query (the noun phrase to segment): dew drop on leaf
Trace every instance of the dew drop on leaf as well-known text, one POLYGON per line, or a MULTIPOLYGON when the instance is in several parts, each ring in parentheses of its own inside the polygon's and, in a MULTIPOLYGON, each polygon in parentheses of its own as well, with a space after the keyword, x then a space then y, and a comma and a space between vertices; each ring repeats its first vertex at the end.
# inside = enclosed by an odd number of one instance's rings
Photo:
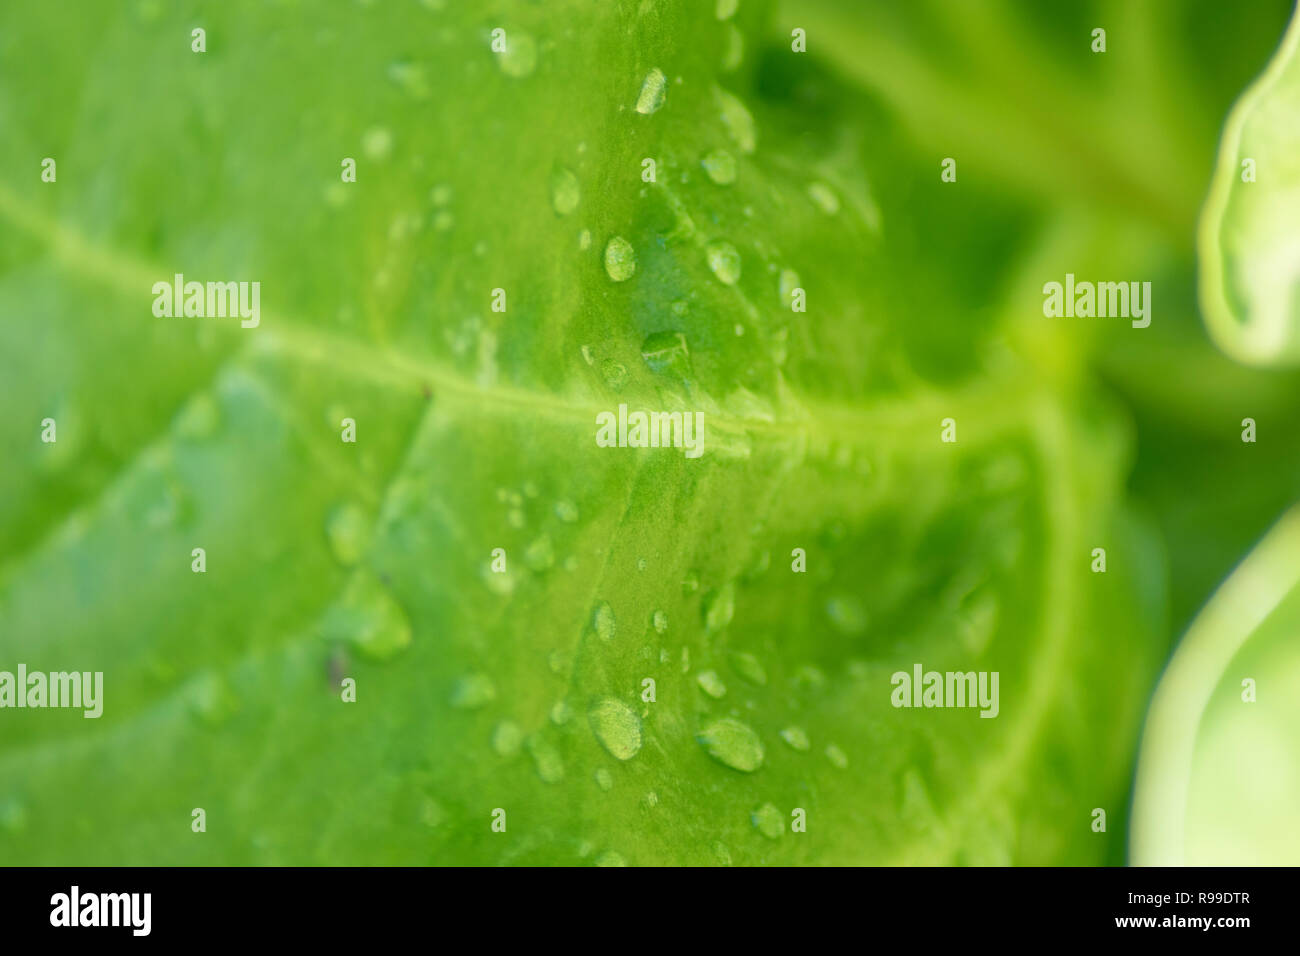
POLYGON ((605 768, 598 768, 594 773, 594 778, 598 786, 603 792, 607 792, 611 790, 614 784, 613 777, 611 773, 605 768))
POLYGON ((867 629, 868 619, 866 611, 860 599, 853 596, 835 596, 826 602, 826 614, 836 630, 845 635, 854 636, 861 634, 867 629))
POLYGON ((653 612, 652 619, 652 625, 657 633, 662 634, 666 632, 669 623, 667 614, 661 609, 658 609, 653 612))
POLYGON ((665 101, 667 81, 665 74, 659 68, 653 68, 644 78, 635 106, 636 112, 647 115, 654 113, 662 107, 665 101))
POLYGON ((767 682, 767 674, 760 661, 752 654, 744 652, 733 652, 730 658, 732 666, 740 676, 750 683, 759 686, 765 686, 767 682))
POLYGON ((624 761, 631 759, 640 750, 642 742, 640 718, 627 704, 612 698, 605 698, 595 702, 588 711, 588 721, 594 735, 603 748, 617 759, 624 761))
POLYGON ((579 514, 577 506, 571 501, 567 499, 560 499, 555 503, 554 510, 558 519, 562 522, 571 524, 577 521, 579 514))
POLYGON ((535 769, 540 779, 546 783, 557 783, 563 780, 565 773, 563 764, 558 752, 551 744, 538 734, 533 734, 528 737, 525 744, 533 759, 535 769))
POLYGON ((697 676, 697 683, 704 692, 715 699, 720 699, 726 695, 726 687, 716 672, 712 670, 701 671, 697 676))
POLYGON ((736 176, 736 165, 734 157, 728 152, 724 150, 715 150, 703 157, 702 164, 709 178, 716 184, 725 185, 734 183, 736 176))
POLYGON ((764 749, 758 734, 749 726, 734 718, 722 718, 706 726, 697 736, 697 740, 711 757, 730 768, 747 773, 756 771, 763 763, 764 749))
POLYGON ((613 281, 618 282, 626 281, 634 274, 636 266, 635 251, 629 242, 620 236, 615 236, 608 241, 604 255, 604 264, 606 272, 613 281))
POLYGON ((597 856, 594 862, 595 866, 600 867, 626 867, 627 864, 624 858, 617 852, 610 850, 606 850, 597 856))
POLYGON ((626 367, 613 359, 605 358, 601 363, 600 368, 601 374, 607 386, 615 391, 620 391, 626 383, 628 375, 626 367))
POLYGON ((830 744, 825 749, 825 754, 832 764, 839 769, 845 769, 848 765, 848 759, 846 754, 839 747, 834 744, 830 744))
POLYGON ((784 820, 779 810, 771 803, 766 803, 751 813, 751 820, 756 829, 764 836, 770 839, 778 839, 784 831, 784 820))
POLYGON ((326 614, 323 628, 327 639, 349 642, 366 658, 378 661, 387 661, 410 646, 412 636, 411 627, 407 614, 384 583, 370 571, 358 568, 351 577, 341 598, 326 614))
POLYGON ((511 721, 502 721, 495 728, 492 739, 492 745, 495 752, 502 757, 513 756, 519 752, 522 745, 523 735, 519 726, 511 721))
POLYGON ((710 269, 717 278, 726 285, 733 285, 739 281, 741 273, 741 261, 740 254, 733 245, 725 241, 719 240, 709 243, 706 249, 706 258, 710 269))
POLYGON ((715 86, 714 94, 724 127, 743 154, 751 153, 755 150, 757 137, 753 117, 741 101, 732 94, 715 86))
POLYGON ((735 590, 734 583, 729 582, 718 588, 711 591, 706 595, 703 604, 703 615, 706 628, 710 633, 715 633, 725 628, 731 621, 734 615, 735 605, 735 590))
POLYGON ((600 639, 607 642, 614 638, 616 631, 616 620, 611 607, 607 602, 602 601, 594 609, 592 619, 592 625, 595 632, 600 639))
POLYGON ((817 181, 810 184, 807 189, 808 195, 817 206, 828 215, 834 215, 840 211, 840 202, 838 197, 832 189, 825 182, 817 181))
POLYGON ((800 727, 796 726, 791 726, 782 730, 780 733, 781 738, 791 747, 796 751, 805 752, 809 750, 811 745, 806 731, 800 727))
POLYGON ((494 683, 487 675, 480 673, 472 673, 461 677, 454 686, 451 699, 451 705, 458 709, 470 710, 481 709, 496 699, 496 691, 494 683))
POLYGON ((580 202, 580 189, 578 180, 575 174, 567 168, 559 167, 552 172, 550 184, 552 206, 558 215, 569 215, 576 210, 580 202))

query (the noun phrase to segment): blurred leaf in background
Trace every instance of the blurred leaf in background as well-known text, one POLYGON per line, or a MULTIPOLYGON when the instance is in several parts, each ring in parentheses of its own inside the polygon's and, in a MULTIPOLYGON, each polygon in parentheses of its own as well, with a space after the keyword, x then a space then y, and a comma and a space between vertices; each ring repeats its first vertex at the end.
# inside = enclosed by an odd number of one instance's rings
POLYGON ((1208 3, 551 3, 144 3, 27 5, 0 12, 0 404, 0 666, 105 671, 105 715, 10 710, 0 722, 0 860, 25 863, 1121 863, 1126 811, 1142 712, 1176 632, 1293 495, 1300 452, 1279 439, 1241 446, 1239 419, 1277 420, 1300 409, 1300 379, 1239 369, 1210 348, 1196 314, 1193 234, 1223 114, 1281 36, 1287 5, 1261 2, 1245 18, 1208 3), (1153 325, 1042 319, 1041 286, 1067 273, 1154 282, 1153 325), (150 288, 174 275, 262 282, 262 324, 152 316, 150 288), (1001 673, 1000 714, 892 708, 888 678, 913 666, 1001 673), (596 447, 595 415, 618 407, 704 412, 706 454, 596 447), (1089 30, 1108 23, 1108 53, 1089 51, 1089 30), (45 417, 58 420, 58 442, 39 442, 45 417), (192 808, 207 810, 207 833, 190 832, 192 808), (57 158, 57 182, 40 181, 42 158, 57 158), (340 701, 341 677, 356 679, 356 703, 340 701), (939 179, 944 157, 957 159, 957 182, 939 179), (356 421, 357 443, 339 441, 343 418, 356 421))

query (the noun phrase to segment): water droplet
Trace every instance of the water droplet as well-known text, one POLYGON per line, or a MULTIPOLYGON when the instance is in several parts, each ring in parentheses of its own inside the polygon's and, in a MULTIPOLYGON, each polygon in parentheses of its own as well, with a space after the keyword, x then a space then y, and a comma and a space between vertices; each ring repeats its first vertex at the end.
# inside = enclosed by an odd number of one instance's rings
POLYGON ((752 654, 744 652, 732 652, 730 659, 733 668, 747 681, 757 686, 765 686, 767 682, 767 675, 760 661, 752 654))
POLYGON ((724 185, 734 183, 736 176, 736 164, 734 158, 729 152, 722 150, 714 150, 703 158, 702 163, 708 176, 714 183, 724 185))
POLYGON ((682 582, 683 593, 688 595, 696 592, 699 588, 699 575, 696 570, 688 571, 682 582))
POLYGON ((696 679, 698 684, 704 692, 715 699, 720 699, 726 695, 726 687, 715 671, 707 670, 699 673, 696 679))
POLYGON ((628 375, 626 367, 618 362, 608 358, 601 361, 600 370, 606 384, 610 388, 615 391, 620 391, 626 383, 628 375))
POLYGON ((593 864, 598 867, 626 867, 627 864, 624 858, 616 852, 611 850, 606 850, 597 856, 593 864))
POLYGON ((806 692, 817 692, 824 686, 826 679, 824 673, 814 665, 801 665, 792 676, 791 681, 798 690, 806 692))
POLYGON ((794 270, 786 269, 781 272, 779 280, 779 288, 782 304, 788 308, 792 301, 794 290, 800 286, 800 279, 798 275, 794 270))
POLYGON ((644 557, 638 558, 636 567, 639 572, 642 572, 646 570, 648 566, 647 560, 644 557))
POLYGON ((724 50, 721 65, 723 72, 732 72, 740 66, 744 57, 744 39, 740 30, 733 23, 726 23, 725 28, 724 50))
POLYGON ((756 131, 753 117, 741 101, 732 94, 715 86, 714 93, 724 127, 743 154, 752 153, 756 147, 756 131))
POLYGON ((190 400, 177 415, 174 426, 177 436, 192 440, 199 440, 208 438, 215 434, 220 425, 220 409, 215 399, 209 393, 200 393, 190 400))
POLYGON ((578 179, 573 172, 566 168, 558 167, 552 172, 550 183, 552 204, 555 211, 560 215, 568 215, 576 210, 580 202, 580 188, 578 179))
POLYGON ((354 566, 363 558, 370 545, 372 525, 370 519, 362 507, 351 501, 335 507, 329 514, 326 524, 326 533, 331 550, 336 560, 345 567, 354 566))
POLYGON ((829 744, 824 751, 826 756, 834 766, 840 769, 845 769, 848 765, 848 760, 847 756, 839 747, 834 744, 829 744))
POLYGON ((712 849, 715 858, 720 866, 732 866, 732 860, 729 849, 725 845, 720 842, 713 842, 712 849))
POLYGON ((652 625, 657 633, 662 634, 666 632, 669 623, 667 614, 661 609, 658 609, 653 612, 652 619, 652 625))
POLYGON ((461 677, 454 686, 450 703, 455 708, 468 710, 479 709, 491 703, 496 697, 495 685, 489 676, 481 673, 473 673, 461 677))
POLYGON ((560 499, 555 504, 554 509, 555 513, 559 520, 565 523, 572 523, 576 522, 579 516, 578 508, 572 501, 565 499, 560 499))
POLYGON ((606 272, 613 281, 620 282, 625 281, 631 277, 635 271, 636 265, 635 251, 629 242, 620 236, 615 236, 609 240, 605 249, 604 258, 604 264, 606 272))
POLYGON ((719 240, 709 243, 706 249, 706 256, 709 268, 720 281, 729 286, 734 285, 738 282, 741 274, 741 256, 734 246, 725 241, 719 240))
POLYGON ((664 73, 659 68, 653 68, 644 79, 635 106, 637 112, 643 114, 652 114, 661 108, 665 102, 667 81, 664 73))
POLYGON ((364 657, 379 661, 389 660, 409 646, 412 638, 411 627, 407 614, 386 586, 368 569, 355 570, 340 599, 325 615, 323 630, 327 639, 351 643, 364 657))
POLYGON ((607 792, 611 790, 614 784, 613 776, 606 768, 598 768, 594 773, 594 778, 597 784, 602 791, 607 792))
POLYGON ((496 753, 503 757, 513 756, 519 752, 522 746, 523 734, 521 729, 516 723, 507 720, 498 724, 494 731, 492 739, 492 746, 496 753))
POLYGON ((805 752, 809 750, 811 745, 809 738, 805 730, 797 726, 791 726, 782 730, 780 733, 781 738, 791 747, 796 751, 805 752))
POLYGON ((715 9, 716 18, 721 21, 727 20, 734 15, 739 5, 739 0, 716 0, 715 9))
POLYGON ((534 572, 541 572, 549 569, 554 565, 555 559, 554 547, 549 536, 544 534, 532 542, 525 551, 524 560, 527 567, 534 572))
POLYGON ((363 152, 370 160, 379 161, 387 159, 391 153, 393 145, 392 133, 386 127, 372 127, 363 134, 361 142, 363 152))
POLYGON ((741 772, 754 772, 763 764, 764 749, 758 734, 749 726, 733 718, 722 718, 710 724, 697 735, 697 740, 711 757, 723 764, 741 772))
POLYGON ((612 609, 608 603, 602 601, 594 608, 592 622, 595 632, 600 639, 607 642, 614 638, 616 631, 616 621, 612 609))
POLYGON ((568 722, 572 716, 572 709, 566 700, 559 700, 550 709, 549 716, 552 722, 557 726, 561 726, 568 722))
POLYGON ((579 246, 581 250, 586 250, 590 248, 591 242, 591 234, 589 230, 585 229, 578 234, 579 246))
POLYGON ((859 635, 867 629, 868 619, 866 611, 860 599, 853 596, 841 595, 828 600, 826 606, 826 612, 832 624, 840 633, 850 636, 859 635))
POLYGON ((438 184, 430 189, 430 202, 436 207, 446 206, 450 203, 453 193, 452 187, 447 184, 438 184))
POLYGON ((838 197, 828 184, 817 180, 807 187, 807 193, 814 203, 824 212, 829 215, 834 215, 840 211, 840 202, 838 197))
POLYGON ((778 839, 784 831, 784 820, 779 810, 772 803, 765 803, 751 814, 751 820, 756 829, 764 836, 770 839, 778 839))
POLYGON ((690 357, 685 337, 682 333, 673 331, 663 331, 650 334, 642 343, 641 354, 648 367, 655 373, 671 375, 681 379, 690 378, 692 374, 690 357))
POLYGON ((420 101, 427 100, 431 93, 427 71, 422 64, 408 61, 400 61, 390 65, 388 69, 388 78, 415 100, 420 101))
POLYGON ((559 754, 551 744, 536 733, 528 737, 525 744, 533 758, 536 771, 540 779, 546 783, 559 783, 564 777, 565 773, 562 761, 559 754))
POLYGON ((642 741, 640 719, 629 706, 614 698, 605 698, 594 703, 588 711, 588 722, 599 743, 615 758, 624 761, 631 759, 639 751, 642 741))
POLYGON ((523 33, 513 32, 507 35, 505 51, 497 54, 499 67, 503 73, 510 77, 521 78, 530 75, 537 65, 538 53, 536 44, 532 37, 523 33))
POLYGON ((720 631, 726 627, 733 619, 735 607, 735 590, 733 582, 727 582, 725 585, 708 593, 703 602, 703 615, 706 628, 711 633, 720 631))
POLYGON ((432 226, 435 231, 442 232, 449 231, 454 225, 454 215, 448 210, 443 209, 437 212, 434 216, 432 222, 432 226))

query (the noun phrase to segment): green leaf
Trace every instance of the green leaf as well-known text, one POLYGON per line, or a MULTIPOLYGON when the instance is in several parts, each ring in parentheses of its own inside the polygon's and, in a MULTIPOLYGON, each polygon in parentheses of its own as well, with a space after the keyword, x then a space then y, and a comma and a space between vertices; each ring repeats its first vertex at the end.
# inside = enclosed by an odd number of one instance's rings
POLYGON ((3 447, 9 466, 0 478, 0 666, 105 672, 105 715, 11 710, 0 723, 0 858, 19 863, 1094 863, 1118 859, 1134 734, 1162 647, 1160 548, 1123 500, 1131 443, 1124 416, 1079 370, 1070 333, 1046 329, 1028 344, 1006 308, 971 309, 1000 285, 1011 228, 1002 207, 939 201, 932 161, 915 159, 898 124, 808 59, 765 47, 766 9, 752 2, 721 22, 709 4, 335 4, 305 14, 290 3, 204 7, 208 53, 189 51, 194 16, 154 4, 82 5, 76 21, 30 4, 0 14, 7 72, 46 78, 50 106, 37 109, 10 84, 0 91, 0 114, 14 133, 0 171, 3 447), (153 317, 150 287, 174 275, 262 282, 262 323, 153 317), (596 446, 596 416, 619 406, 703 413, 705 453, 596 446), (892 707, 892 673, 926 670, 999 672, 1000 712, 892 707), (1003 223, 959 261, 933 255, 933 238, 990 215, 1003 223), (38 181, 41 156, 60 159, 57 184, 38 181), (58 419, 58 443, 37 440, 44 416, 58 419), (357 183, 338 181, 341 158, 358 159, 357 183), (808 291, 808 313, 790 311, 792 288, 808 291), (1108 549, 1108 573, 1089 570, 1095 547, 1108 549), (339 441, 342 418, 357 422, 357 443, 339 441), (1107 832, 1091 831, 1094 807, 1111 814, 1107 832), (208 831, 190 832, 191 809, 202 807, 208 831), (207 572, 190 571, 194 547, 206 549, 207 572), (807 833, 790 832, 794 809, 807 811, 807 833), (341 700, 341 678, 356 680, 356 703, 341 700), (514 47, 490 51, 498 26, 514 47))
POLYGON ((1225 128, 1213 184, 1200 226, 1201 301, 1209 331, 1223 350, 1240 361, 1256 364, 1295 363, 1300 356, 1300 247, 1293 226, 1300 217, 1300 133, 1295 118, 1300 109, 1300 16, 1295 17, 1270 65, 1235 106, 1225 128))
POLYGON ((1293 690, 1300 681, 1300 652, 1295 637, 1300 611, 1300 510, 1290 510, 1224 583, 1185 636, 1161 680, 1148 715, 1139 762, 1133 814, 1132 861, 1137 865, 1289 865, 1300 855, 1300 838, 1297 834, 1295 792, 1300 776, 1300 702, 1293 690))

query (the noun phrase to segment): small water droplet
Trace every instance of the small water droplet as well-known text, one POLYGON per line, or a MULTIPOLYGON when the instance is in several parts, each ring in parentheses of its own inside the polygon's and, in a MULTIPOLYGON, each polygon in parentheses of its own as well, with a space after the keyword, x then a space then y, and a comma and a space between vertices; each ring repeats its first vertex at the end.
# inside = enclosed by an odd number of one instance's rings
POLYGON ((725 28, 724 50, 721 65, 724 72, 731 72, 738 68, 744 60, 744 39, 740 30, 733 23, 726 23, 725 28))
POLYGON ((725 150, 714 150, 703 158, 702 163, 710 179, 716 184, 727 185, 735 182, 736 176, 736 164, 733 156, 725 150))
POLYGON ((734 15, 738 8, 739 4, 739 0, 716 0, 715 7, 716 18, 720 21, 727 20, 734 15))
POLYGON ((555 559, 554 547, 549 536, 544 534, 532 542, 525 551, 524 560, 527 567, 534 572, 541 572, 549 569, 554 565, 555 559))
POLYGON ((506 49, 497 55, 499 67, 505 75, 515 78, 525 77, 533 72, 537 64, 538 52, 536 43, 530 35, 512 31, 506 37, 506 49))
POLYGON ((732 94, 716 86, 714 92, 724 127, 743 154, 751 153, 755 150, 757 137, 753 117, 741 101, 732 94))
POLYGON ((578 238, 580 250, 586 250, 590 248, 592 236, 589 230, 585 229, 580 232, 578 238))
POLYGON ((361 143, 363 152, 370 160, 381 161, 386 159, 391 155, 393 140, 391 132, 386 127, 372 127, 363 134, 361 143))
POLYGON ((453 213, 448 210, 444 209, 438 211, 434 216, 432 222, 432 226, 435 231, 442 232, 449 231, 454 225, 455 220, 453 213))
POLYGON ((602 791, 607 792, 611 790, 614 784, 613 776, 606 768, 598 768, 594 773, 594 778, 597 784, 602 791))
POLYGON ((788 308, 792 301, 794 290, 800 286, 800 279, 798 275, 794 270, 786 269, 781 272, 779 280, 779 288, 781 300, 783 305, 788 308))
POLYGON ((722 718, 708 725, 697 736, 697 740, 711 757, 730 768, 747 773, 756 771, 763 763, 764 749, 758 734, 749 726, 733 718, 722 718))
POLYGON ((597 856, 593 864, 598 867, 626 867, 627 864, 624 858, 616 852, 611 850, 606 850, 597 856))
POLYGON ((606 272, 614 282, 623 282, 630 278, 636 270, 636 258, 634 249, 628 241, 620 236, 615 236, 608 241, 604 255, 604 264, 606 272))
POLYGON ((834 744, 829 744, 824 751, 826 756, 834 766, 840 769, 845 769, 848 765, 848 760, 847 756, 839 747, 834 744))
POLYGON ((588 711, 589 724, 599 743, 616 759, 624 761, 631 759, 640 750, 642 742, 640 719, 628 705, 614 698, 604 698, 594 703, 588 711))
POLYGON ((805 752, 809 750, 811 745, 809 738, 805 730, 797 726, 791 726, 782 730, 780 733, 781 738, 791 747, 796 751, 805 752))
POLYGON ((450 705, 458 709, 470 710, 479 709, 488 705, 496 698, 495 685, 488 675, 480 673, 473 673, 461 677, 454 686, 450 705))
POLYGON ((665 74, 659 68, 653 68, 644 78, 635 106, 636 112, 647 115, 653 114, 663 106, 665 100, 667 82, 665 74))
POLYGON ((626 383, 628 375, 626 367, 618 362, 608 358, 601 361, 600 370, 607 386, 615 391, 620 391, 626 383))
POLYGON ((741 274, 741 261, 740 254, 733 245, 725 241, 719 240, 709 243, 706 249, 706 256, 709 268, 720 281, 729 286, 734 285, 739 281, 741 274))
POLYGON ((770 802, 764 804, 751 814, 751 820, 756 829, 764 836, 770 839, 779 839, 784 831, 784 821, 780 811, 770 802))
POLYGON ((549 716, 552 722, 557 726, 561 726, 568 722, 572 716, 572 709, 566 700, 559 700, 550 709, 549 716))
POLYGON ((699 588, 699 576, 698 572, 694 570, 689 570, 682 581, 683 593, 688 595, 696 592, 699 588))
POLYGON ((372 524, 364 509, 356 503, 347 502, 335 507, 329 514, 326 524, 326 533, 331 550, 336 560, 345 567, 355 566, 363 558, 370 546, 372 524))
POLYGON ((708 631, 714 633, 722 630, 730 623, 734 616, 735 604, 735 590, 733 582, 728 582, 721 587, 711 591, 706 596, 702 605, 704 622, 708 631))
POLYGON ((554 509, 555 513, 559 520, 565 523, 573 523, 578 520, 579 514, 577 506, 571 501, 567 499, 560 499, 555 504, 554 509))
POLYGON ((712 845, 712 850, 715 858, 720 866, 732 866, 732 861, 730 851, 725 845, 720 842, 714 842, 712 845))
POLYGON ((824 212, 829 215, 833 215, 839 212, 840 208, 839 198, 829 185, 820 181, 816 181, 807 186, 807 193, 814 203, 824 212))
POLYGON ((523 734, 521 729, 516 723, 507 720, 499 723, 493 732, 492 745, 496 753, 503 757, 513 756, 519 752, 522 746, 523 734))
POLYGON ((422 64, 410 61, 399 61, 390 65, 388 69, 388 78, 408 95, 419 102, 428 99, 431 92, 427 70, 422 64))
POLYGON ((369 570, 357 569, 352 575, 340 599, 325 615, 323 630, 327 639, 350 643, 365 657, 379 661, 387 661, 407 648, 412 640, 411 625, 406 613, 387 587, 369 570))
POLYGON ((569 215, 576 210, 580 202, 580 189, 579 182, 575 174, 567 168, 557 167, 552 173, 550 183, 552 204, 555 211, 560 215, 569 215))
POLYGON ((643 804, 648 809, 653 809, 659 805, 659 797, 655 791, 648 791, 643 798, 643 804))
POLYGON ((528 737, 525 744, 533 758, 536 771, 540 779, 546 783, 557 783, 563 780, 565 773, 563 764, 558 752, 550 743, 536 733, 528 737))
POLYGON ((593 629, 600 639, 607 642, 614 638, 616 631, 616 621, 611 606, 606 602, 602 601, 594 608, 592 620, 593 629))
POLYGON ((661 609, 658 609, 653 612, 652 619, 652 624, 657 633, 662 634, 666 632, 669 623, 667 614, 661 609))
POLYGON ((696 679, 698 684, 704 692, 715 699, 720 699, 726 695, 726 687, 716 672, 712 670, 707 670, 699 673, 696 679))
POLYGON ((767 682, 767 675, 760 661, 752 654, 744 652, 733 652, 730 658, 732 666, 745 680, 757 686, 765 686, 767 682))
POLYGON ((430 189, 430 203, 436 207, 442 207, 448 205, 452 199, 453 193, 452 187, 448 184, 437 184, 430 189))
POLYGON ((856 636, 866 631, 868 623, 867 613, 860 599, 854 596, 842 595, 827 600, 826 612, 833 626, 843 635, 856 636))

